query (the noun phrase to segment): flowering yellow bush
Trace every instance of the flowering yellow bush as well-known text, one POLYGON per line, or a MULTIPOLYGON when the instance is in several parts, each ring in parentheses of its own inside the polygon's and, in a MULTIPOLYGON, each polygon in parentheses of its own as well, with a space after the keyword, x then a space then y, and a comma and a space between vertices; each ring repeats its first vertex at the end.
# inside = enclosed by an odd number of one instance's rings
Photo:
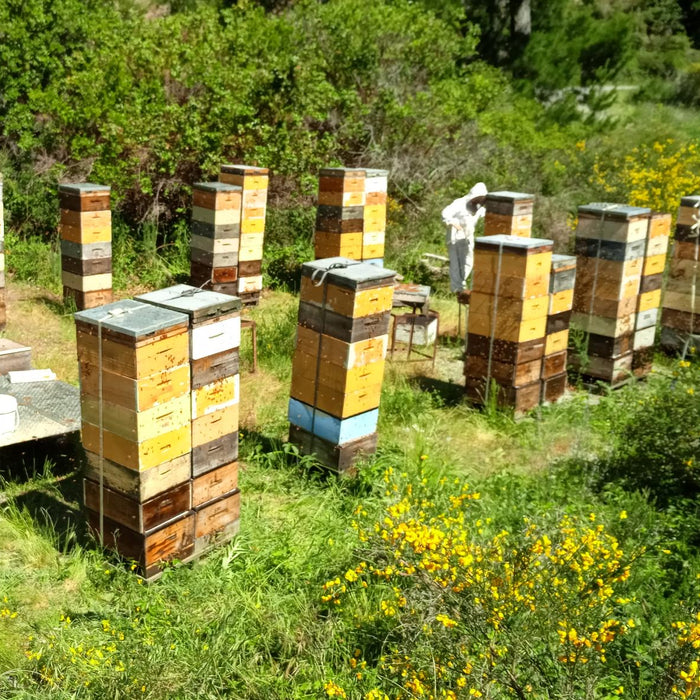
POLYGON ((671 139, 652 144, 638 146, 628 153, 613 157, 598 157, 594 165, 590 183, 602 188, 610 199, 638 206, 650 207, 654 210, 672 213, 675 218, 681 197, 700 192, 700 146, 697 142, 681 143, 671 139))
MULTIPOLYGON (((525 517, 517 531, 499 529, 493 521, 481 517, 475 505, 480 496, 465 486, 438 501, 423 477, 416 482, 386 472, 387 493, 394 496, 380 519, 372 523, 360 507, 355 525, 364 558, 345 575, 325 582, 322 600, 367 637, 357 643, 373 650, 365 653, 379 671, 364 691, 365 700, 387 693, 392 700, 417 697, 434 698, 528 696, 574 697, 578 691, 604 684, 606 654, 636 623, 622 612, 630 601, 623 593, 634 561, 644 550, 626 554, 593 512, 585 518, 566 516, 536 522, 525 517), (367 610, 366 599, 373 601, 373 614, 357 611, 367 610), (383 634, 381 650, 377 653, 375 638, 383 634)), ((620 691, 618 682, 608 692, 620 691)))

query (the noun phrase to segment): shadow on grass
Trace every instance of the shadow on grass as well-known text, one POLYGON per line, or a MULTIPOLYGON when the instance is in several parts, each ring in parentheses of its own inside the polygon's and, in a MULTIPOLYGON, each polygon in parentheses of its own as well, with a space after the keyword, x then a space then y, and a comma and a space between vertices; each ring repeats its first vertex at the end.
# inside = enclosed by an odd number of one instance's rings
POLYGON ((447 407, 453 407, 465 402, 465 391, 463 386, 454 382, 449 382, 433 377, 423 375, 419 375, 409 378, 410 384, 420 391, 433 393, 439 397, 443 405, 447 407))
POLYGON ((0 476, 11 489, 11 501, 20 510, 25 510, 40 529, 49 529, 55 534, 57 547, 62 551, 66 551, 76 544, 84 545, 89 541, 85 520, 81 512, 82 496, 82 473, 85 456, 79 439, 77 435, 40 440, 0 449, 0 476))
POLYGON ((36 301, 41 303, 47 307, 51 312, 59 316, 66 316, 71 315, 77 311, 77 308, 73 300, 64 300, 57 297, 43 295, 36 298, 36 301))

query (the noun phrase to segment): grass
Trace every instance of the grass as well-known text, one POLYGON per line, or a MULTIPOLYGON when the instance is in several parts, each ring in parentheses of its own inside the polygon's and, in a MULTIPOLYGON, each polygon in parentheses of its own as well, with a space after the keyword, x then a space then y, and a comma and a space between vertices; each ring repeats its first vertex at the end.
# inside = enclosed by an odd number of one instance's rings
MULTIPOLYGON (((70 445, 64 446, 65 458, 37 453, 2 464, 0 491, 0 697, 291 698, 326 698, 325 682, 340 678, 350 698, 361 697, 348 670, 354 632, 320 602, 323 584, 356 564, 357 538, 351 527, 359 507, 378 517, 387 502, 383 475, 388 468, 416 478, 424 471, 438 490, 439 478, 466 480, 482 493, 481 511, 503 527, 517 527, 524 516, 538 517, 544 513, 576 513, 585 518, 594 510, 615 529, 618 512, 626 509, 636 526, 624 535, 629 543, 643 531, 646 542, 675 532, 672 518, 657 514, 640 495, 614 489, 596 492, 585 470, 565 466, 605 451, 610 417, 642 391, 637 385, 592 404, 584 394, 516 421, 505 412, 479 412, 461 400, 459 345, 448 338, 439 348, 437 372, 431 373, 429 363, 389 362, 382 398, 379 450, 354 481, 338 480, 311 469, 283 447, 297 298, 282 292, 267 292, 260 307, 245 313, 257 322, 259 370, 253 375, 251 337, 244 332, 241 354, 241 535, 195 564, 168 567, 160 581, 146 586, 112 555, 101 551, 88 536, 80 511, 80 475, 70 445)), ((51 366, 63 380, 75 382, 75 349, 71 317, 30 287, 14 285, 7 336, 33 346, 35 366, 51 366)), ((675 554, 668 560, 653 559, 657 577, 636 582, 639 598, 668 590, 675 554)), ((446 334, 456 334, 456 309, 449 300, 436 299, 446 334)), ((680 550, 689 580, 699 559, 692 549, 680 550)), ((359 613, 370 615, 371 597, 360 603, 359 613)), ((671 601, 665 614, 677 613, 671 601)))

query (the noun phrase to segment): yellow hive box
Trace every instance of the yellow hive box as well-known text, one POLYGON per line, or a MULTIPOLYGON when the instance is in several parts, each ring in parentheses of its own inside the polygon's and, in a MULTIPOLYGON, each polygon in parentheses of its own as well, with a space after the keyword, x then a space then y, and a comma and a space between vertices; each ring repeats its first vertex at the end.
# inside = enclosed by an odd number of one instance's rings
POLYGON ((294 398, 307 404, 313 405, 320 410, 339 418, 345 418, 375 409, 379 406, 382 386, 381 382, 364 387, 359 390, 345 393, 321 384, 316 385, 307 378, 293 375, 290 395, 294 398))
POLYGON ((503 318, 524 321, 548 316, 549 295, 523 300, 514 300, 474 291, 471 296, 469 314, 473 313, 481 315, 491 315, 496 311, 499 321, 503 318))
POLYGON ((385 248, 384 244, 375 244, 363 246, 362 257, 363 260, 372 260, 382 258, 384 257, 385 248))
POLYGON ((637 311, 638 313, 660 307, 661 299, 661 289, 645 292, 640 294, 638 300, 637 311))
POLYGON ((643 276, 647 276, 664 272, 666 261, 666 254, 661 254, 648 257, 644 259, 643 272, 642 271, 643 276))
POLYGON ((548 315, 553 315, 571 310, 573 304, 574 292, 573 288, 559 292, 550 294, 548 309, 548 315))
POLYGON ((551 251, 529 255, 510 254, 508 250, 504 249, 499 263, 499 256, 497 251, 476 249, 474 259, 474 270, 492 275, 499 274, 503 277, 510 277, 533 278, 545 275, 549 278, 552 255, 551 251))
POLYGON ((380 192, 365 192, 365 205, 386 205, 387 201, 387 193, 384 191, 380 192))
MULTIPOLYGON (((113 403, 133 411, 144 411, 158 405, 162 405, 189 392, 190 388, 190 365, 185 365, 137 379, 127 377, 102 369, 102 399, 108 403, 113 403)), ((80 383, 81 393, 99 397, 99 371, 96 365, 80 362, 80 383)))
MULTIPOLYGON (((138 471, 146 470, 185 454, 191 450, 191 427, 187 425, 172 431, 161 434, 151 439, 138 443, 114 434, 109 431, 103 430, 103 454, 106 459, 131 469, 138 471)), ((82 442, 85 449, 99 454, 99 428, 83 421, 82 426, 82 442)))
POLYGON ((227 184, 236 185, 242 187, 244 192, 251 190, 267 190, 269 183, 269 175, 240 175, 223 172, 219 174, 219 181, 227 184))
POLYGON ((215 381, 200 388, 193 390, 191 394, 192 406, 192 416, 193 420, 208 414, 225 408, 231 405, 238 404, 240 396, 240 388, 239 375, 233 375, 215 381))
POLYGON ((388 344, 388 334, 353 343, 349 343, 327 335, 323 335, 304 326, 297 326, 296 350, 317 357, 319 353, 324 364, 332 365, 337 372, 340 368, 353 369, 385 360, 388 344))
POLYGON ((61 209, 60 214, 60 221, 62 225, 80 227, 86 231, 93 230, 102 230, 106 227, 111 227, 111 210, 85 211, 79 211, 68 209, 61 209))
MULTIPOLYGON (((161 371, 169 370, 186 364, 189 360, 189 334, 187 328, 183 327, 154 337, 150 340, 132 347, 103 336, 102 343, 102 365, 105 370, 134 379, 139 379, 153 375, 161 371)), ((77 348, 79 362, 97 366, 99 362, 98 347, 98 340, 94 326, 86 327, 80 323, 77 329, 77 348), (91 333, 87 328, 92 329, 91 333)))
MULTIPOLYGON (((105 430, 135 442, 140 442, 154 438, 161 434, 169 432, 190 424, 191 416, 190 399, 188 393, 149 409, 139 412, 131 410, 119 405, 103 401, 102 416, 102 424, 105 430)), ((98 426, 100 425, 99 398, 88 394, 81 394, 81 415, 83 421, 98 426)))
POLYGON ((496 275, 480 271, 475 268, 473 280, 473 291, 491 294, 498 293, 499 296, 510 299, 519 299, 536 298, 548 295, 550 279, 549 271, 545 274, 524 278, 520 276, 513 276, 501 275, 498 281, 498 289, 496 275))
POLYGON ((545 341, 544 355, 547 356, 568 349, 569 328, 555 333, 547 334, 545 341))
POLYGON ((239 425, 239 404, 233 404, 226 407, 201 416, 192 421, 192 443, 193 447, 209 443, 224 436, 238 431, 239 425))
POLYGON ((364 194, 365 186, 365 177, 342 177, 344 178, 335 177, 321 176, 319 179, 319 193, 327 191, 360 192, 364 194))
POLYGON ((240 231, 241 237, 245 234, 254 234, 258 233, 260 234, 264 233, 265 227, 265 217, 258 217, 256 218, 242 218, 240 224, 240 231))
POLYGON ((84 228, 81 226, 75 226, 64 224, 59 225, 60 236, 63 240, 84 245, 92 243, 110 242, 112 239, 111 223, 100 227, 90 228, 84 228))
POLYGON ((641 275, 645 258, 641 257, 626 261, 613 261, 600 258, 582 256, 578 256, 576 270, 576 283, 578 284, 580 280, 588 280, 596 278, 605 279, 612 281, 641 275))
POLYGON ((495 324, 490 314, 478 314, 470 311, 468 321, 468 333, 490 337, 492 333, 494 338, 512 342, 521 343, 545 337, 547 315, 530 320, 524 321, 514 317, 506 311, 502 315, 499 310, 495 324))
POLYGON ((300 295, 300 300, 319 306, 324 306, 324 286, 325 288, 325 308, 334 312, 350 318, 358 318, 392 310, 394 286, 379 287, 359 291, 331 284, 315 286, 310 277, 302 276, 300 295))
POLYGON ((296 350, 293 359, 293 377, 297 377, 313 384, 319 383, 335 391, 343 393, 359 391, 376 384, 382 382, 385 364, 384 360, 379 361, 347 370, 341 370, 338 366, 327 363, 317 356, 296 350))
POLYGON ((530 237, 532 226, 532 214, 526 214, 513 216, 494 213, 487 211, 485 215, 484 231, 484 235, 513 235, 521 237, 530 237))
POLYGON ((660 236, 670 237, 671 229, 672 218, 671 214, 665 213, 656 213, 651 215, 649 221, 648 236, 650 239, 660 236))
POLYGON ((362 257, 362 233, 344 233, 340 234, 316 231, 314 239, 315 255, 316 259, 320 259, 332 257, 344 257, 355 260, 360 260, 362 257))

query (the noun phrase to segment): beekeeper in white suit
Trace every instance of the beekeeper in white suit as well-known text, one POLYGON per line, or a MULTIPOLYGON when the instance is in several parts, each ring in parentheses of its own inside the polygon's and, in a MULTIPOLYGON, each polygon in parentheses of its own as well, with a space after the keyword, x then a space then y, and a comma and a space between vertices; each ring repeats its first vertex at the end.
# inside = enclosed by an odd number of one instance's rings
POLYGON ((443 209, 442 214, 443 221, 447 228, 446 239, 449 257, 449 270, 451 291, 457 293, 465 289, 467 279, 473 267, 474 253, 474 235, 476 224, 485 215, 484 201, 488 192, 486 186, 482 181, 474 185, 466 196, 457 199, 443 209))

